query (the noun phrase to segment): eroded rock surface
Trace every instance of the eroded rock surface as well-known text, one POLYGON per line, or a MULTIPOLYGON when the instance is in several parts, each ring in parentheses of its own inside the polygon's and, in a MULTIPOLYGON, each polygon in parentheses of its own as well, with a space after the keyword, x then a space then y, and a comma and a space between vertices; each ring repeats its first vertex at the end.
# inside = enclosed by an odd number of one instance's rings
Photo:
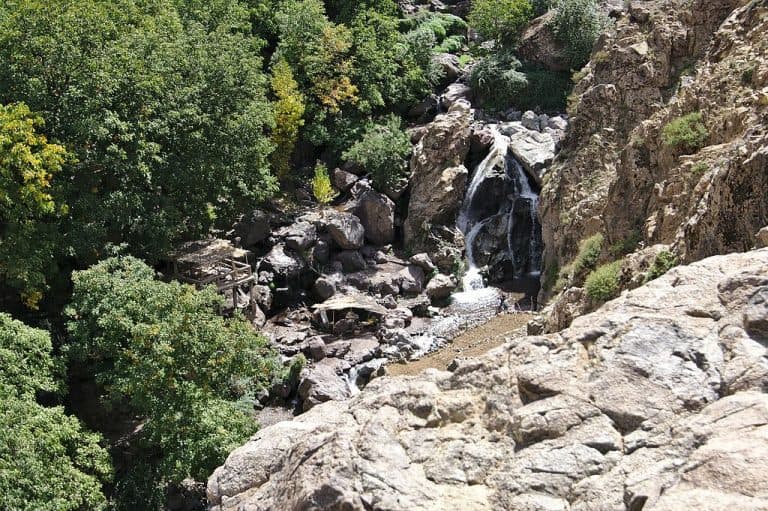
POLYGON ((517 338, 482 358, 458 361, 453 372, 429 371, 417 377, 378 378, 350 401, 322 403, 295 420, 265 428, 230 456, 208 481, 208 495, 214 511, 289 509, 322 510, 635 510, 724 509, 755 510, 768 508, 768 363, 761 339, 766 312, 764 294, 768 279, 768 249, 713 258, 674 269, 666 275, 611 302, 557 334, 517 338))

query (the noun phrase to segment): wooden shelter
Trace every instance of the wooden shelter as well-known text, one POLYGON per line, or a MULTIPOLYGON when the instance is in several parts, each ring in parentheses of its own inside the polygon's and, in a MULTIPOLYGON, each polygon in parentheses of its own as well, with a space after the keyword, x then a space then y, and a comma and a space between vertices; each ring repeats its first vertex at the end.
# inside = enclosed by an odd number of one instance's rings
POLYGON ((247 306, 256 307, 253 291, 257 281, 248 258, 253 257, 250 252, 236 247, 228 240, 213 238, 188 242, 175 251, 168 255, 167 260, 171 264, 174 278, 180 281, 192 284, 199 288, 209 285, 215 285, 218 291, 227 297, 231 294, 233 310, 247 306))

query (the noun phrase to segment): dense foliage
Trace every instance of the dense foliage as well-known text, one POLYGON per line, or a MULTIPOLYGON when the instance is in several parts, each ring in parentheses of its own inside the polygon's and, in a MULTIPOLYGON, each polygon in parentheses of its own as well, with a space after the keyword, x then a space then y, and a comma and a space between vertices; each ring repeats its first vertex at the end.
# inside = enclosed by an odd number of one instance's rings
POLYGON ((344 154, 344 158, 361 165, 372 177, 374 186, 381 190, 385 190, 396 185, 399 180, 404 177, 407 169, 406 158, 411 154, 411 146, 408 134, 401 129, 399 119, 394 116, 388 116, 379 123, 372 123, 368 125, 361 139, 357 142, 344 154))
POLYGON ((552 7, 556 10, 552 22, 552 28, 556 37, 565 46, 565 50, 571 69, 579 69, 585 65, 589 59, 594 44, 600 34, 608 24, 608 18, 602 11, 597 0, 553 0, 552 7))
POLYGON ((515 42, 525 24, 533 18, 534 10, 530 0, 473 0, 468 22, 474 28, 485 38, 494 40, 501 45, 508 45, 515 42))
POLYGON ((98 258, 109 245, 123 244, 134 253, 156 257, 182 236, 204 233, 219 215, 233 216, 243 204, 267 197, 275 188, 266 160, 272 147, 264 133, 273 123, 259 51, 263 42, 247 33, 247 11, 235 8, 236 2, 217 2, 222 9, 196 10, 191 8, 176 10, 170 1, 100 0, 89 2, 51 2, 24 0, 0 16, 0 102, 22 101, 45 120, 45 135, 71 149, 77 159, 64 166, 52 183, 51 194, 69 206, 69 215, 59 223, 56 243, 43 244, 41 251, 56 246, 58 258, 73 256, 83 265, 98 258))
POLYGON ((29 307, 35 307, 46 286, 46 270, 52 262, 49 254, 54 248, 50 241, 56 229, 52 225, 58 215, 66 212, 66 206, 54 201, 52 180, 70 157, 62 145, 48 143, 46 137, 38 132, 43 125, 42 118, 33 114, 25 104, 5 105, 0 104, 0 275, 7 283, 21 292, 29 307))
POLYGON ((0 509, 27 511, 93 511, 106 509, 107 502, 101 486, 110 480, 111 470, 108 454, 99 444, 101 439, 98 435, 84 431, 76 418, 66 415, 61 407, 43 407, 35 401, 37 393, 54 391, 58 389, 56 364, 51 355, 51 341, 48 333, 25 325, 0 313, 0 509))
POLYGON ((277 370, 277 364, 266 340, 257 334, 243 318, 224 319, 215 311, 222 298, 212 289, 197 291, 192 286, 158 281, 153 270, 136 258, 109 258, 89 269, 73 275, 74 287, 68 329, 73 342, 69 349, 70 360, 87 367, 105 391, 105 397, 110 403, 127 405, 134 415, 147 418, 137 440, 157 476, 146 489, 135 478, 141 471, 131 470, 118 486, 120 501, 124 506, 159 498, 163 483, 179 482, 188 477, 203 479, 221 462, 229 451, 255 431, 255 422, 235 407, 234 402, 244 380, 247 388, 258 388, 270 382, 277 370))

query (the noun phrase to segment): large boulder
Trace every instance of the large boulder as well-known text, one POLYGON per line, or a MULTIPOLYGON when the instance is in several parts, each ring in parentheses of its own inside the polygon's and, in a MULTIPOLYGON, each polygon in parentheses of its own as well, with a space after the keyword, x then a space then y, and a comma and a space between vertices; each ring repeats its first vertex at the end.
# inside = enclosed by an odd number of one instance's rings
POLYGON ((405 245, 414 252, 427 252, 436 248, 427 243, 431 228, 440 225, 453 226, 466 191, 468 171, 464 165, 470 146, 470 126, 473 120, 473 114, 468 102, 459 101, 447 113, 439 116, 431 124, 415 149, 411 162, 411 193, 407 217, 404 224, 405 245))
POLYGON ((257 208, 250 213, 243 216, 241 220, 235 225, 234 232, 235 236, 240 238, 240 244, 244 247, 250 247, 258 244, 269 238, 271 231, 270 218, 269 214, 257 208))
POLYGON ((768 366, 766 348, 747 331, 762 302, 753 300, 768 279, 768 249, 712 258, 673 271, 609 303, 558 334, 516 338, 482 358, 457 360, 451 372, 429 370, 415 377, 377 378, 350 401, 325 403, 294 420, 266 428, 230 456, 208 481, 208 496, 212 511, 286 509, 371 510, 595 510, 768 509, 768 366))
POLYGON ((393 242, 395 238, 394 219, 395 205, 387 196, 371 190, 367 190, 361 194, 357 200, 357 204, 354 213, 360 220, 365 231, 365 237, 372 243, 379 246, 386 245, 393 242))
POLYGON ((565 51, 565 47, 557 41, 552 30, 551 21, 555 12, 551 11, 546 14, 532 21, 524 31, 520 39, 517 51, 519 58, 529 64, 533 64, 542 67, 551 71, 566 72, 570 70, 569 62, 565 51))
POLYGON ((302 400, 304 411, 308 410, 317 405, 324 402, 334 400, 342 400, 350 396, 350 390, 348 385, 342 374, 342 367, 338 359, 324 358, 307 370, 299 385, 299 395, 302 400))
POLYGON ((328 231, 339 247, 345 250, 358 250, 363 246, 365 233, 364 228, 357 216, 347 213, 337 212, 332 214, 328 217, 326 226, 328 231))

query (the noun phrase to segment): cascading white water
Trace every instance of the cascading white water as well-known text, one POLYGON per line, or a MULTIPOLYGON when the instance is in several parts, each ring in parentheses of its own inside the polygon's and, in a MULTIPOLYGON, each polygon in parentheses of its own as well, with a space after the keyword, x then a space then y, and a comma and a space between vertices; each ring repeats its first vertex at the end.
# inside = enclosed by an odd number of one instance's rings
POLYGON ((462 281, 464 292, 478 291, 486 287, 473 255, 474 241, 488 219, 472 219, 471 214, 471 208, 481 184, 485 178, 488 170, 505 164, 510 139, 499 132, 496 125, 489 125, 493 136, 493 142, 489 153, 476 168, 469 186, 457 221, 459 229, 464 233, 468 267, 462 281))
MULTIPOLYGON (((533 189, 525 169, 509 152, 510 138, 502 133, 498 125, 487 125, 494 137, 488 155, 476 166, 456 223, 465 236, 467 270, 462 281, 464 292, 454 296, 454 302, 471 303, 478 300, 489 300, 489 295, 481 271, 481 266, 489 263, 489 258, 495 264, 506 264, 514 267, 514 278, 525 277, 536 279, 541 257, 541 246, 540 228, 537 217, 538 195, 533 189), (482 254, 475 254, 477 246, 484 246, 482 254), (506 230, 506 239, 498 237, 506 230), (493 243, 494 237, 502 243, 493 243)), ((503 270, 506 276, 509 270, 503 270)))

